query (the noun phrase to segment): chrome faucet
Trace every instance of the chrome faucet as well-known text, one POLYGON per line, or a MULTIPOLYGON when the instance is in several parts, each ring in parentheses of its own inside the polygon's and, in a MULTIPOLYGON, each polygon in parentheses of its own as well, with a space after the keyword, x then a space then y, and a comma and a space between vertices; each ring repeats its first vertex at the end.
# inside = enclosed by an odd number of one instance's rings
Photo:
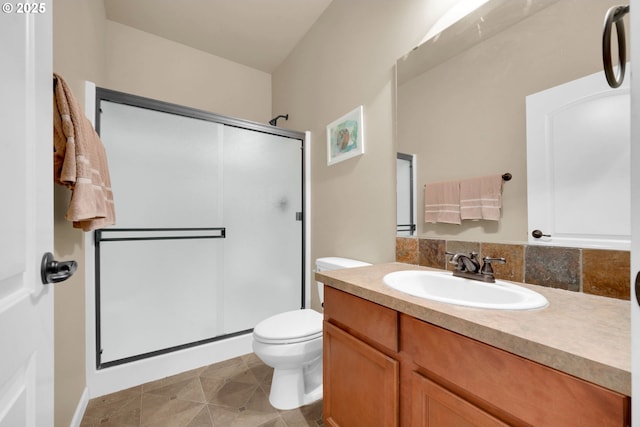
POLYGON ((455 265, 455 269, 452 271, 454 276, 460 277, 492 283, 495 282, 494 272, 491 264, 496 262, 502 264, 506 263, 506 258, 496 258, 486 257, 482 258, 483 264, 481 265, 478 259, 478 253, 472 252, 468 254, 462 253, 457 253, 445 252, 445 254, 452 256, 448 263, 455 265))
POLYGON ((446 252, 447 255, 451 255, 452 257, 449 263, 455 265, 455 270, 465 272, 477 273, 480 271, 481 267, 477 257, 479 255, 475 252, 471 252, 470 254, 458 253, 454 253, 446 252))

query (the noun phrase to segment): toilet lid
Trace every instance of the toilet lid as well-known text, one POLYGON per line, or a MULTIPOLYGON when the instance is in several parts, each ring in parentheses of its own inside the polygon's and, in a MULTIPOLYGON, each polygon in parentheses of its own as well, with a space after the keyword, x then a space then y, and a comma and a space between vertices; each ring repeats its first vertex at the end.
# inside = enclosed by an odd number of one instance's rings
POLYGON ((281 313, 273 316, 262 321, 254 328, 253 335, 256 340, 264 343, 281 344, 295 343, 299 342, 308 341, 322 336, 322 326, 323 316, 319 313, 310 309, 302 309, 281 313))

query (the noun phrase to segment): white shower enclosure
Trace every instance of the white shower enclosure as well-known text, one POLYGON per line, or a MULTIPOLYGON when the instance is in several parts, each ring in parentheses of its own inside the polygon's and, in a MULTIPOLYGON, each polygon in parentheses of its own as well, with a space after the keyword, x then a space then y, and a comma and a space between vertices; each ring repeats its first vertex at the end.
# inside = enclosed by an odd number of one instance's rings
POLYGON ((106 148, 116 210, 116 225, 95 232, 96 274, 96 365, 99 369, 249 332, 261 320, 274 314, 304 307, 303 133, 290 131, 99 88, 96 92, 97 129, 106 148))

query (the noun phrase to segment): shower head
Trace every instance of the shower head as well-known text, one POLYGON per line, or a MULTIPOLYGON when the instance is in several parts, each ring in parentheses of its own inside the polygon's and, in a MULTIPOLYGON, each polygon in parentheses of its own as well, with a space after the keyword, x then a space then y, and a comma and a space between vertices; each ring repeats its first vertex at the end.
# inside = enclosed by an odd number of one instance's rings
POLYGON ((269 124, 273 126, 277 126, 277 123, 278 119, 283 118, 286 120, 288 120, 288 114, 284 115, 278 115, 278 116, 274 118, 269 121, 269 124))

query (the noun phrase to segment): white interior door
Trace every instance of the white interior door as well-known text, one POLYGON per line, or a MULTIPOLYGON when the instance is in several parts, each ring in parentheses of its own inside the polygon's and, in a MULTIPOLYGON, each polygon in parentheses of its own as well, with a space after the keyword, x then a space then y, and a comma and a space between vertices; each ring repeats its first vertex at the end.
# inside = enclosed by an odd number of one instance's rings
POLYGON ((18 3, 5 3, 0 14, 0 112, 0 173, 2 208, 0 212, 0 427, 32 426, 44 427, 53 426, 53 298, 51 285, 42 285, 40 277, 40 264, 43 254, 53 248, 52 197, 52 13, 50 1, 44 1, 28 13, 19 13, 18 3))
POLYGON ((602 72, 594 74, 527 96, 527 182, 529 243, 556 244, 566 246, 588 247, 593 246, 628 250, 630 238, 630 140, 629 85, 628 78, 620 88, 613 89, 608 86, 602 72), (533 230, 540 230, 549 237, 541 239, 532 235, 533 230))

